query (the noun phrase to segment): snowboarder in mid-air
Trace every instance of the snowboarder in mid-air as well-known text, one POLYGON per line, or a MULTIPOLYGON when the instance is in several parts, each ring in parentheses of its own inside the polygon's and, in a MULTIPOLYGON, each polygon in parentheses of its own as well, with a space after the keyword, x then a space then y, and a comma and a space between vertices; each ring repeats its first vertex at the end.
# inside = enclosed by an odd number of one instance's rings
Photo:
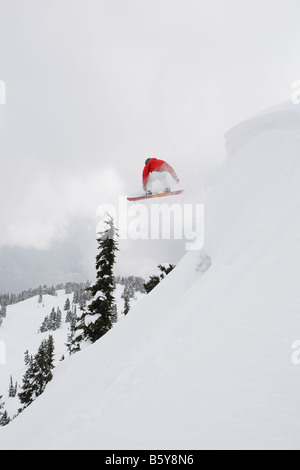
POLYGON ((160 160, 156 158, 146 158, 145 165, 143 171, 142 179, 143 187, 144 191, 146 191, 146 195, 152 195, 152 183, 157 180, 161 182, 164 193, 169 193, 171 190, 169 179, 170 174, 178 184, 179 180, 176 173, 172 167, 168 163, 163 160, 160 160))

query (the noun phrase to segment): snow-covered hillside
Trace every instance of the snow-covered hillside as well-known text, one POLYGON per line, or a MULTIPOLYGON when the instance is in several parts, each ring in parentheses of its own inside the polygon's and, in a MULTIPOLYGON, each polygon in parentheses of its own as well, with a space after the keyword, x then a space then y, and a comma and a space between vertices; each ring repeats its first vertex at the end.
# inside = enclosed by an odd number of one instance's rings
MULTIPOLYGON (((5 346, 5 353, 6 359, 5 364, 0 365, 0 402, 4 402, 4 408, 11 419, 17 414, 19 408, 23 406, 20 402, 17 395, 14 397, 9 397, 9 391, 10 377, 12 377, 13 385, 18 384, 17 390, 19 393, 26 367, 24 361, 24 354, 26 350, 30 355, 34 356, 36 354, 41 342, 52 335, 54 340, 55 366, 64 358, 65 359, 70 355, 67 346, 67 341, 70 334, 70 322, 66 322, 67 312, 65 308, 67 298, 70 303, 69 311, 76 312, 81 315, 79 298, 74 298, 74 292, 66 293, 66 289, 59 289, 55 291, 55 295, 43 294, 41 299, 38 294, 25 300, 7 306, 7 312, 0 329, 0 339, 5 346), (59 328, 43 332, 39 331, 46 316, 50 315, 53 308, 56 312, 59 309, 61 313, 61 324, 59 328)), ((115 298, 119 322, 123 319, 124 301, 122 297, 124 290, 124 285, 117 282, 115 288, 115 298)), ((145 294, 133 289, 130 301, 130 307, 145 294)))
POLYGON ((0 430, 0 449, 7 449, 248 449, 300 449, 300 366, 294 360, 292 345, 300 338, 300 242, 299 238, 300 228, 300 109, 296 105, 285 104, 242 123, 226 134, 226 141, 229 157, 209 194, 205 208, 205 245, 203 253, 189 251, 178 265, 151 293, 140 300, 127 316, 99 341, 57 365, 53 378, 42 395, 13 422, 0 430), (202 264, 210 257, 211 267, 205 271, 202 264))
POLYGON ((26 369, 24 362, 24 354, 27 349, 31 355, 35 355, 41 342, 51 334, 53 335, 55 346, 55 354, 56 362, 60 360, 62 356, 67 354, 67 349, 65 345, 70 324, 65 322, 65 315, 64 306, 67 298, 72 302, 73 294, 67 294, 63 291, 58 291, 57 296, 47 295, 43 295, 43 299, 40 303, 38 295, 7 307, 7 313, 0 330, 0 336, 5 345, 7 359, 6 364, 0 366, 0 395, 2 395, 1 401, 5 401, 5 408, 11 418, 17 413, 18 409, 22 406, 17 397, 13 398, 8 396, 8 387, 11 375, 14 383, 17 382, 19 386, 22 384, 22 378, 26 369), (63 313, 63 320, 59 329, 42 333, 38 333, 45 316, 50 314, 52 308, 59 308, 63 313))

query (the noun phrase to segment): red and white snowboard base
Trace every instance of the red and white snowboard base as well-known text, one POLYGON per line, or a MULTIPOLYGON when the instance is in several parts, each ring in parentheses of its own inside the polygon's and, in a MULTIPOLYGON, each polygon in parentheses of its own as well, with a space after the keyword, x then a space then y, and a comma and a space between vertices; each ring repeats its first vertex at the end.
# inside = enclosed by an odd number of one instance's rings
POLYGON ((154 198, 168 196, 181 194, 184 190, 177 190, 175 191, 159 193, 155 193, 150 195, 139 196, 135 197, 128 197, 127 200, 130 201, 136 201, 145 199, 149 199, 154 198))

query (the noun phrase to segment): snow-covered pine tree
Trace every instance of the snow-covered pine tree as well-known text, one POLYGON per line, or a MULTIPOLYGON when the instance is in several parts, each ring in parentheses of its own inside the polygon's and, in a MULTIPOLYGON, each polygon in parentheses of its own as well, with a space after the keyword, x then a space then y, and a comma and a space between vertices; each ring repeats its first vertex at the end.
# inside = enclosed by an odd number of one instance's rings
POLYGON ((145 281, 144 287, 147 293, 148 294, 153 288, 157 286, 157 285, 160 281, 160 279, 158 275, 154 275, 149 277, 151 278, 146 282, 145 281))
POLYGON ((13 383, 12 375, 10 375, 10 382, 9 386, 8 395, 10 397, 15 397, 17 392, 17 382, 14 386, 13 383))
POLYGON ((39 332, 45 332, 50 330, 50 327, 49 316, 46 316, 43 321, 41 327, 39 328, 39 332))
POLYGON ((158 269, 159 268, 161 272, 160 277, 161 280, 175 268, 175 265, 167 263, 163 264, 162 266, 162 264, 158 265, 158 269))
POLYGON ((73 316, 73 312, 70 310, 68 310, 66 314, 65 321, 67 323, 71 323, 73 316))
POLYGON ((147 293, 149 293, 162 279, 174 269, 175 265, 171 264, 167 264, 161 265, 161 264, 157 266, 161 272, 160 275, 158 275, 150 276, 150 278, 148 282, 144 283, 144 287, 147 293))
POLYGON ((112 218, 109 214, 105 222, 108 228, 99 234, 97 239, 99 252, 96 258, 96 280, 95 284, 88 288, 92 295, 92 299, 86 310, 84 310, 77 323, 75 329, 76 329, 73 342, 78 344, 85 340, 89 340, 93 343, 106 333, 117 319, 116 310, 114 306, 115 301, 114 296, 114 280, 113 271, 118 244, 116 239, 118 235, 112 218))
POLYGON ((2 396, 0 396, 0 426, 4 426, 8 424, 10 421, 10 419, 8 415, 6 410, 3 410, 3 408, 5 404, 4 402, 1 402, 2 396), (4 411, 1 411, 2 410, 4 411))
POLYGON ((54 331, 59 328, 60 328, 62 320, 62 315, 61 311, 58 306, 57 310, 56 312, 54 306, 51 311, 50 315, 45 317, 39 330, 39 332, 54 331))
POLYGON ((122 298, 124 298, 124 307, 123 314, 126 315, 127 315, 130 309, 130 303, 129 296, 126 295, 122 298))
POLYGON ((0 317, 5 318, 6 316, 6 305, 2 305, 0 311, 0 317))
POLYGON ((28 367, 23 377, 23 383, 21 389, 22 390, 18 395, 20 402, 24 405, 23 409, 24 408, 30 404, 34 399, 34 365, 33 358, 28 365, 28 367))
POLYGON ((70 309, 70 302, 69 298, 67 298, 64 305, 64 310, 65 310, 69 311, 70 309))
POLYGON ((69 355, 75 354, 73 353, 80 351, 80 337, 77 331, 77 335, 75 337, 75 329, 70 328, 70 332, 67 337, 67 342, 64 344, 68 347, 69 355))
POLYGON ((42 303, 43 301, 43 288, 40 286, 39 285, 38 292, 38 303, 42 303))
POLYGON ((24 405, 23 408, 27 407, 38 396, 43 392, 47 384, 52 378, 52 370, 54 367, 54 341, 52 336, 50 334, 48 340, 43 340, 35 356, 31 358, 26 371, 23 377, 22 391, 18 395, 20 402, 24 405))
POLYGON ((25 366, 29 365, 29 364, 32 360, 32 356, 29 355, 29 351, 27 349, 24 354, 24 360, 25 366))
POLYGON ((60 310, 58 306, 56 312, 54 306, 49 316, 49 330, 54 331, 59 328, 60 328, 61 325, 62 315, 60 310))
POLYGON ((126 298, 130 299, 134 299, 135 297, 135 291, 134 284, 129 280, 126 284, 125 282, 124 290, 121 296, 124 300, 126 298))
POLYGON ((75 329, 77 321, 77 313, 76 305, 73 306, 73 311, 69 311, 67 312, 65 322, 69 322, 70 324, 69 329, 69 333, 67 337, 67 342, 65 343, 68 349, 70 355, 76 352, 80 349, 79 345, 74 342, 75 329))
POLYGON ((0 426, 4 426, 8 424, 9 424, 10 420, 10 419, 6 410, 2 413, 0 413, 0 426))
POLYGON ((42 342, 35 357, 35 362, 37 369, 35 374, 36 392, 36 396, 40 395, 44 390, 47 383, 53 378, 52 370, 54 367, 54 343, 53 336, 49 335, 48 339, 43 341, 42 342))

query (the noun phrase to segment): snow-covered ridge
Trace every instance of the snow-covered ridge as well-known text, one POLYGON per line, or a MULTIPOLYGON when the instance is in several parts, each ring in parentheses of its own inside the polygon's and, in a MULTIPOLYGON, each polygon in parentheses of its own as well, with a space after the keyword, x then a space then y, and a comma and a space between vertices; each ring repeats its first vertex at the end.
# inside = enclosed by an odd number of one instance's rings
POLYGON ((241 146, 245 144, 251 139, 263 133, 275 131, 284 132, 298 132, 300 127, 300 106, 288 101, 288 102, 266 110, 247 120, 240 123, 228 131, 225 135, 226 145, 226 149, 229 157, 230 156, 235 153, 241 146))
POLYGON ((299 109, 283 105, 276 110, 262 114, 237 126, 226 134, 227 147, 230 155, 208 196, 205 211, 205 252, 212 262, 204 272, 198 267, 203 254, 188 252, 177 266, 154 290, 135 305, 126 317, 96 343, 57 365, 53 379, 42 395, 14 421, 0 431, 0 448, 53 449, 300 449, 300 366, 293 361, 293 344, 300 339, 300 270, 300 190, 300 129, 297 125, 299 109))

